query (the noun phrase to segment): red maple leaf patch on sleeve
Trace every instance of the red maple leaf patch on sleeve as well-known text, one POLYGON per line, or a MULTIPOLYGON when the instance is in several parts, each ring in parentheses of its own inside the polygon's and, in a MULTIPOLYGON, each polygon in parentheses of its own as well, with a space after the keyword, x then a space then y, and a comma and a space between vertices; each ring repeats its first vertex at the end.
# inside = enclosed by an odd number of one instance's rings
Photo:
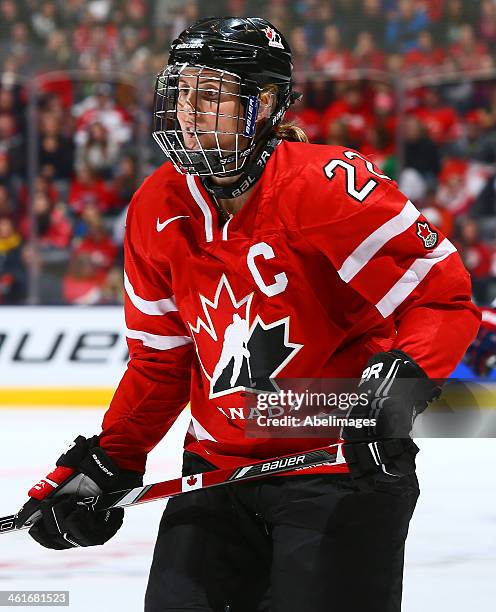
POLYGON ((432 248, 437 245, 438 239, 438 233, 432 230, 428 222, 417 222, 417 234, 423 242, 426 248, 432 248))

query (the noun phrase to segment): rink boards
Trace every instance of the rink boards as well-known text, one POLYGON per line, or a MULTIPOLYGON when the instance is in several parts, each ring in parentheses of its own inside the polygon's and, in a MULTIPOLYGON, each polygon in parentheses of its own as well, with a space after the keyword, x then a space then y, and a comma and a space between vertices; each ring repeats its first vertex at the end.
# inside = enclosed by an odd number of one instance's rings
POLYGON ((108 307, 1 307, 0 312, 0 406, 73 406, 86 407, 107 405, 125 369, 128 358, 123 308, 108 307))

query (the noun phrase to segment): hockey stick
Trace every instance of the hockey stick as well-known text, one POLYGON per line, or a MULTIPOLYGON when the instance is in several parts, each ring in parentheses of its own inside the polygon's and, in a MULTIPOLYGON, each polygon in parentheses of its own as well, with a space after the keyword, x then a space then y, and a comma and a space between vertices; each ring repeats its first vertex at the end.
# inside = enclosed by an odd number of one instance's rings
MULTIPOLYGON (((278 457, 235 468, 221 469, 192 475, 125 490, 107 493, 82 499, 76 503, 85 506, 94 511, 99 511, 118 507, 123 508, 157 500, 169 498, 195 490, 199 490, 233 483, 261 478, 314 466, 322 463, 335 465, 344 464, 345 460, 341 449, 342 443, 332 445, 305 452, 278 457)), ((16 515, 11 515, 0 518, 0 534, 32 527, 33 520, 20 527, 15 527, 15 521, 16 515)))

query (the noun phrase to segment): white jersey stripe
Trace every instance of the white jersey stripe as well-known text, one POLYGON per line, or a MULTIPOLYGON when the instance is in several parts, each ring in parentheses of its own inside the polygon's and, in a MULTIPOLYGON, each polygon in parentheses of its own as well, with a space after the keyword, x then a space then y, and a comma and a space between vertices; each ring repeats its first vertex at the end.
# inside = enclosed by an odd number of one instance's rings
POLYGON ((160 350, 168 350, 173 348, 191 343, 192 341, 189 336, 170 336, 158 335, 138 330, 126 329, 126 336, 131 339, 141 340, 145 346, 160 350))
POLYGON ((376 307, 384 318, 392 314, 397 307, 411 294, 434 266, 442 261, 457 250, 448 239, 444 239, 434 250, 426 254, 424 257, 416 259, 415 261, 402 277, 386 294, 376 305, 376 307))
POLYGON ((353 278, 388 241, 402 233, 412 225, 421 214, 415 207, 412 202, 408 200, 401 212, 378 228, 365 239, 349 256, 338 271, 338 273, 342 280, 347 283, 353 278))
POLYGON ((154 301, 146 300, 137 295, 126 273, 124 271, 124 285, 126 293, 134 306, 141 312, 148 315, 162 315, 171 312, 175 312, 178 310, 173 296, 154 301))
POLYGON ((207 203, 203 197, 196 183, 193 175, 186 175, 187 184, 191 194, 193 198, 197 204, 200 208, 204 216, 205 220, 205 229, 206 241, 209 242, 213 241, 212 220, 212 215, 209 207, 207 203))
POLYGON ((222 228, 222 240, 225 241, 228 239, 228 234, 227 232, 228 226, 233 217, 229 218, 222 228))

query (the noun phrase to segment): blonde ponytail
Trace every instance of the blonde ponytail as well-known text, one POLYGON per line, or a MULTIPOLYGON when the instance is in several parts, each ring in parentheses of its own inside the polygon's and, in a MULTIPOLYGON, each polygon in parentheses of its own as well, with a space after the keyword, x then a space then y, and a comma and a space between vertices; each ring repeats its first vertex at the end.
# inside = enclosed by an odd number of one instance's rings
POLYGON ((273 133, 279 138, 283 140, 294 142, 298 142, 309 143, 309 139, 307 135, 304 130, 293 122, 279 124, 274 127, 273 133))

